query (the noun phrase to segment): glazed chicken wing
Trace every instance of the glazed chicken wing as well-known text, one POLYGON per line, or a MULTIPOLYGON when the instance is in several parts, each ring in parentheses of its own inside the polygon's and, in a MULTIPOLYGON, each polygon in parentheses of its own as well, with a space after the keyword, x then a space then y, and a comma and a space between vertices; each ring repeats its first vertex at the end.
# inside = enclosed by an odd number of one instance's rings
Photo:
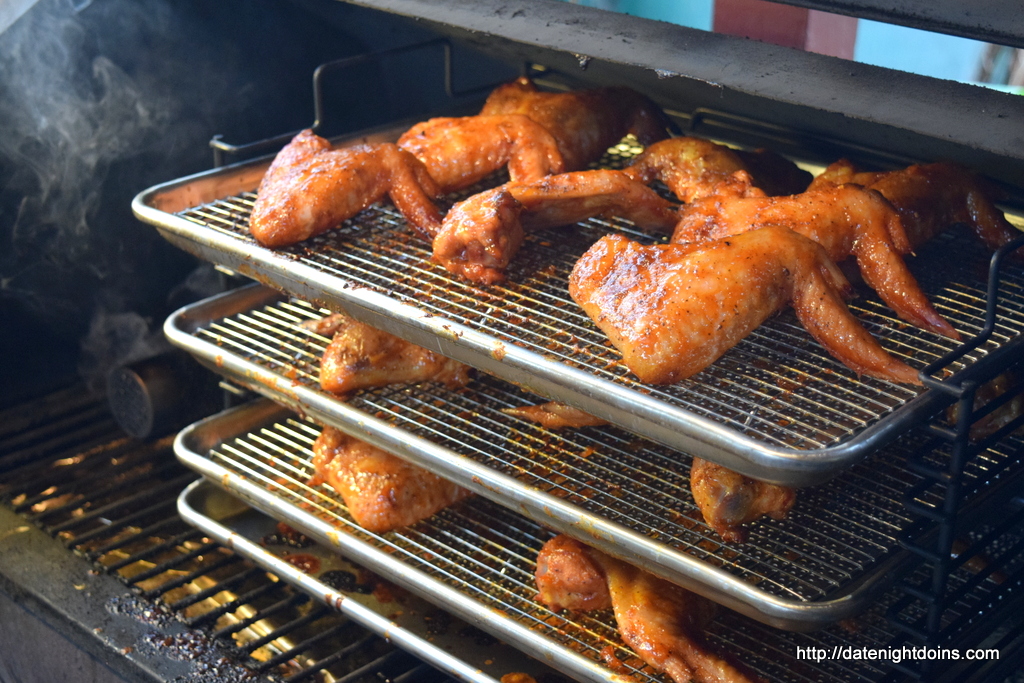
POLYGON ((401 383, 413 383, 431 381, 442 382, 450 388, 463 387, 469 380, 468 366, 341 314, 333 314, 318 324, 318 332, 324 336, 334 335, 321 360, 320 381, 322 389, 337 394, 345 394, 359 389, 401 383))
POLYGON ((709 526, 727 542, 744 542, 748 532, 741 526, 766 515, 779 519, 784 518, 795 502, 796 494, 793 489, 753 479, 714 463, 694 457, 690 475, 691 490, 695 501, 709 526))
POLYGON ((897 213, 879 193, 853 185, 843 185, 785 197, 708 197, 682 207, 679 213, 680 219, 672 238, 672 242, 685 243, 722 238, 770 225, 783 225, 821 244, 835 262, 854 256, 866 283, 903 319, 919 327, 956 339, 960 336, 933 307, 908 269, 901 255, 910 251, 910 246, 897 213))
POLYGON ((802 324, 827 351, 857 373, 899 382, 919 384, 916 371, 888 354, 849 311, 841 297, 848 283, 820 245, 788 229, 772 226, 701 244, 643 245, 616 234, 603 237, 578 260, 570 276, 569 293, 621 353, 626 366, 644 382, 668 385, 700 372, 786 304, 791 304, 802 324))
POLYGON ((560 402, 549 402, 542 404, 503 409, 502 412, 523 419, 535 422, 548 429, 579 428, 593 426, 600 426, 608 424, 605 420, 596 417, 576 408, 560 402))
POLYGON ((427 238, 432 238, 440 226, 441 216, 431 199, 440 193, 424 165, 411 154, 390 143, 333 149, 328 141, 308 129, 298 134, 275 158, 260 184, 250 218, 250 233, 264 246, 278 247, 296 243, 326 231, 362 211, 387 195, 412 226, 427 238))
POLYGON ((554 610, 587 611, 612 607, 621 638, 644 661, 652 667, 667 674, 677 683, 749 683, 758 679, 713 651, 707 644, 703 634, 704 627, 714 616, 714 605, 697 595, 565 536, 560 535, 548 541, 538 555, 536 572, 539 600, 554 610))
POLYGON ((768 151, 740 152, 710 141, 691 137, 676 137, 654 143, 637 156, 624 172, 640 182, 649 183, 656 179, 661 180, 682 202, 691 202, 699 198, 716 195, 731 196, 760 196, 803 192, 812 176, 782 157, 768 151))
POLYGON ((642 228, 669 230, 677 219, 674 206, 645 185, 619 171, 609 170, 593 170, 549 176, 533 183, 510 183, 473 196, 451 208, 433 244, 433 259, 450 271, 476 283, 491 284, 504 280, 504 269, 523 243, 525 231, 570 224, 596 216, 619 216, 632 221, 642 228))
POLYGON ((901 170, 886 172, 859 172, 852 163, 845 159, 832 164, 813 181, 811 188, 818 189, 845 183, 855 183, 876 190, 892 203, 900 215, 912 248, 916 248, 955 223, 965 223, 990 249, 995 250, 1020 235, 993 204, 990 194, 979 179, 964 167, 951 163, 936 163, 911 166, 901 170))
POLYGON ((309 483, 312 487, 326 482, 341 496, 354 520, 362 527, 373 532, 382 533, 420 521, 472 494, 468 491, 428 471, 411 464, 392 454, 349 436, 331 427, 324 427, 313 446, 314 455, 313 462, 315 475, 309 483))
POLYGON ((564 164, 555 139, 544 127, 524 115, 510 114, 493 116, 475 116, 456 118, 436 118, 417 124, 399 138, 397 143, 399 147, 410 152, 424 163, 432 178, 445 193, 468 187, 507 165, 512 181, 530 182, 551 174, 564 172, 564 164))
POLYGON ((548 130, 556 140, 567 171, 582 170, 590 163, 599 159, 607 149, 618 142, 628 133, 634 134, 642 145, 646 145, 666 137, 668 122, 663 112, 649 99, 627 87, 612 87, 563 93, 541 92, 532 81, 524 77, 492 91, 481 111, 481 115, 518 114, 525 115, 548 130))

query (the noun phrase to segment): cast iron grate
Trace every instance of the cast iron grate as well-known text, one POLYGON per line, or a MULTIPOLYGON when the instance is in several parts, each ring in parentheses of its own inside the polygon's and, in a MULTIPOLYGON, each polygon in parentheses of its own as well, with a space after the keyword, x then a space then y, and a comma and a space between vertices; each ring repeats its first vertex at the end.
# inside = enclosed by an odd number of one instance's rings
MULTIPOLYGON (((171 436, 147 443, 124 436, 102 403, 77 386, 0 413, 0 500, 93 564, 96 569, 114 575, 130 589, 119 608, 152 618, 178 618, 189 630, 174 636, 152 638, 151 646, 195 655, 208 651, 213 643, 242 667, 229 669, 232 680, 319 681, 409 681, 440 683, 452 679, 333 610, 317 602, 183 522, 176 512, 176 496, 196 477, 174 459, 171 436)), ((195 665, 197 674, 222 667, 203 658, 195 665)))

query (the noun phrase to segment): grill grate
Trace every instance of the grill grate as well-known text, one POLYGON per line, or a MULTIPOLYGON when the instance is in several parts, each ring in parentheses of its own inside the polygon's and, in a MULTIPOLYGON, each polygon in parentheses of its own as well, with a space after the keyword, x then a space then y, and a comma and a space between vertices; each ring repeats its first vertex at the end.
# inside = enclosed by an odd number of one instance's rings
POLYGON ((333 610, 323 607, 234 552, 207 539, 177 516, 175 504, 179 491, 196 477, 174 460, 170 438, 148 444, 124 437, 101 403, 78 386, 0 413, 0 500, 102 570, 116 577, 133 590, 115 605, 97 605, 132 615, 148 624, 175 617, 189 629, 171 636, 156 635, 141 645, 173 657, 193 658, 196 675, 221 675, 226 680, 253 680, 259 675, 286 681, 378 681, 383 679, 439 682, 451 679, 333 610), (242 666, 224 664, 223 654, 232 655, 242 666))
MULTIPOLYGON (((535 554, 551 533, 533 522, 513 514, 481 498, 469 499, 411 527, 384 534, 371 534, 354 523, 335 494, 327 486, 312 488, 306 484, 311 470, 311 446, 320 428, 304 418, 284 419, 226 441, 211 451, 208 457, 257 486, 265 486, 279 502, 299 516, 310 515, 383 552, 395 562, 421 572, 477 600, 491 610, 600 663, 612 652, 635 681, 662 681, 666 679, 645 667, 618 639, 610 611, 590 614, 554 613, 537 603, 533 577, 535 554)), ((903 645, 902 632, 885 618, 885 611, 897 601, 899 593, 890 592, 864 615, 812 634, 789 633, 765 626, 725 609, 711 629, 710 638, 723 650, 733 654, 771 681, 890 681, 895 674, 888 666, 879 662, 828 660, 817 663, 796 658, 797 648, 872 647, 903 645)), ((976 614, 987 604, 1006 600, 1009 588, 1019 588, 1024 579, 1020 561, 1005 563, 1009 577, 997 584, 962 569, 956 573, 958 583, 975 581, 974 589, 963 596, 953 610, 960 615, 976 614)), ((1018 513, 1007 526, 1020 533, 1024 515, 1018 513)), ((921 607, 909 604, 905 618, 916 619, 921 607)))
MULTIPOLYGON (((619 354, 569 297, 566 288, 567 277, 578 256, 602 235, 615 231, 647 243, 653 239, 624 221, 592 219, 574 228, 543 231, 530 236, 510 268, 508 284, 482 289, 452 277, 429 261, 429 247, 406 230, 404 220, 391 205, 378 204, 330 232, 279 252, 345 284, 374 290, 428 313, 460 323, 508 343, 515 344, 689 412, 718 421, 764 445, 802 450, 832 447, 876 423, 918 395, 920 389, 869 378, 859 378, 823 351, 801 327, 790 310, 772 318, 709 368, 690 379, 665 387, 641 384, 620 362, 619 354)), ((953 230, 925 245, 909 265, 938 310, 967 338, 980 331, 984 319, 988 254, 966 232, 953 230), (948 254, 958 254, 952 264, 948 254)), ((957 342, 913 328, 895 318, 873 293, 866 293, 850 307, 893 354, 919 368, 936 360, 957 346, 957 342)), ((1002 316, 993 338, 950 368, 955 370, 968 366, 1024 332, 1024 273, 1018 265, 1004 268, 1002 316)), ((180 212, 185 219, 253 245, 247 226, 255 194, 245 192, 180 212)), ((616 168, 640 149, 624 140, 597 165, 616 168)))
MULTIPOLYGON (((726 570, 768 595, 808 602, 834 598, 882 567, 883 561, 899 551, 901 539, 914 522, 901 501, 907 489, 924 481, 905 467, 910 456, 936 447, 936 440, 916 431, 822 486, 804 489, 787 520, 766 520, 754 526, 747 544, 724 545, 706 525, 689 492, 689 458, 613 427, 552 432, 504 414, 501 409, 537 402, 533 396, 488 376, 478 375, 468 388, 454 393, 435 385, 396 387, 361 392, 347 402, 353 407, 516 479, 527 487, 554 495, 580 508, 582 515, 595 515, 641 533, 648 538, 726 570)), ((227 317, 195 330, 194 335, 216 346, 220 353, 237 354, 318 392, 319 362, 328 340, 303 325, 328 313, 300 300, 284 300, 227 317)), ((1003 473, 1019 472, 1018 439, 1009 439, 981 454, 967 466, 967 490, 970 494, 1003 473)), ((297 455, 312 436, 307 430, 302 441, 288 443, 294 451, 288 473, 297 482, 305 481, 309 466, 297 455)), ((248 467, 245 453, 222 452, 225 464, 236 470, 248 467)), ((931 509, 942 507, 942 496, 928 488, 916 502, 931 509)), ((939 461, 947 457, 941 450, 934 457, 939 461)), ((323 495, 307 488, 306 496, 323 495)))

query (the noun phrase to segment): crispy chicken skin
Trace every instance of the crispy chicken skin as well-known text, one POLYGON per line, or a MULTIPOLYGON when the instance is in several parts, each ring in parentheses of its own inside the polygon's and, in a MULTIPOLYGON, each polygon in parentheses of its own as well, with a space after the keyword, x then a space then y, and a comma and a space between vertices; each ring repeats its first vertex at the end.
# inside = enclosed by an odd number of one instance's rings
POLYGON ((782 520, 792 507, 797 496, 793 489, 752 479, 715 463, 694 457, 690 475, 691 490, 695 501, 709 526, 727 542, 745 542, 748 532, 741 526, 766 515, 782 520))
POLYGON ((333 314, 320 323, 321 334, 333 337, 322 358, 320 372, 320 384, 324 390, 337 394, 346 394, 359 389, 382 386, 399 383, 440 382, 453 389, 465 386, 469 379, 468 366, 341 314, 333 314))
POLYGON ((312 487, 326 482, 341 496, 354 520, 362 527, 373 532, 381 533, 413 524, 471 495, 469 491, 428 471, 411 464, 392 454, 347 435, 331 427, 324 427, 313 446, 314 455, 313 462, 315 475, 309 483, 312 487))
POLYGON ((714 617, 715 606, 699 596, 561 534, 548 541, 538 553, 536 575, 540 601, 554 610, 587 611, 612 607, 621 638, 644 661, 652 667, 667 674, 677 683, 747 683, 759 680, 711 650, 703 635, 704 626, 714 617))
POLYGON ((583 170, 590 163, 599 159, 607 149, 618 142, 628 133, 634 134, 643 146, 667 137, 668 122, 663 112, 649 99, 627 87, 611 87, 562 93, 541 92, 530 79, 523 77, 493 90, 482 108, 480 115, 520 114, 528 117, 548 130, 556 140, 567 171, 583 170))
POLYGON ((703 139, 688 137, 676 137, 654 143, 639 154, 623 172, 639 182, 649 183, 656 179, 661 180, 682 202, 690 202, 701 197, 716 195, 735 196, 764 196, 764 192, 755 186, 744 163, 734 151, 727 147, 703 139))
POLYGON ((387 195, 415 229, 430 239, 440 227, 441 214, 430 199, 439 195, 439 190, 423 164, 410 153, 388 143, 333 149, 328 141, 305 129, 279 152, 261 181, 250 217, 250 232, 257 241, 268 247, 278 247, 296 243, 326 231, 357 214, 387 195))
POLYGON ((634 180, 621 171, 593 170, 553 175, 531 183, 509 183, 474 196, 454 206, 445 218, 443 226, 433 243, 433 259, 451 272, 479 284, 492 284, 503 280, 505 269, 522 244, 526 231, 569 224, 597 216, 619 216, 632 221, 640 227, 664 231, 671 230, 677 218, 673 205, 642 183, 634 180))
POLYGON ((547 402, 549 403, 503 409, 502 412, 517 417, 534 422, 548 429, 579 428, 593 426, 600 426, 608 424, 605 420, 596 417, 576 408, 560 402, 547 402))
POLYGON ((507 165, 511 180, 527 182, 564 171, 564 163, 556 141, 544 127, 524 115, 510 114, 491 116, 473 116, 457 118, 434 118, 415 125, 400 137, 397 143, 399 147, 410 152, 424 163, 433 179, 445 193, 468 187, 507 165))
POLYGON ((933 307, 908 269, 901 255, 909 251, 909 243, 897 213, 880 193, 854 185, 842 185, 785 197, 707 197, 682 207, 679 213, 680 219, 672 238, 672 242, 687 243, 723 238, 770 225, 783 225, 822 245, 832 260, 839 262, 850 256, 854 257, 865 280, 900 317, 916 326, 956 339, 960 336, 933 307))
POLYGON ((1020 235, 993 204, 991 194, 979 178, 962 166, 952 163, 936 163, 911 166, 901 170, 885 172, 859 172, 850 160, 842 159, 829 166, 812 182, 811 189, 818 189, 845 183, 855 183, 876 190, 892 203, 900 215, 912 248, 917 248, 954 223, 963 223, 969 226, 990 249, 995 250, 1020 235))
POLYGON ((675 383, 704 369, 788 302, 805 328, 832 355, 857 373, 903 383, 919 383, 916 371, 888 354, 849 311, 841 297, 849 284, 820 245, 783 227, 771 226, 724 239, 695 244, 642 245, 619 235, 605 235, 578 260, 570 276, 569 293, 619 350, 627 367, 644 382, 663 384, 675 383))
POLYGON ((729 196, 759 196, 797 193, 804 191, 812 176, 784 158, 769 151, 741 152, 704 139, 689 137, 676 137, 651 144, 623 171, 639 182, 649 183, 656 179, 661 180, 682 202, 691 202, 699 198, 716 195, 729 196))

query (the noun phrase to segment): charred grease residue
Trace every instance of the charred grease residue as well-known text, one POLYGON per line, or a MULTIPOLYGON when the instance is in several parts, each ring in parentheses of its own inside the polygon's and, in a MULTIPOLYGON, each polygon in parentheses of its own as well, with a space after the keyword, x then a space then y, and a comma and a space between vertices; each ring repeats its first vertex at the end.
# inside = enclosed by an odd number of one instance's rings
POLYGON ((424 616, 427 628, 427 633, 432 636, 442 636, 447 634, 451 626, 452 618, 448 613, 438 610, 434 610, 424 616))
POLYGON ((127 616, 141 623, 154 626, 165 626, 175 620, 174 616, 169 609, 162 605, 150 603, 142 598, 134 595, 126 595, 113 598, 107 602, 106 607, 107 611, 113 614, 127 616))
POLYGON ((330 570, 325 572, 318 577, 319 581, 333 589, 345 593, 371 594, 374 589, 374 583, 361 583, 355 573, 342 570, 330 570))
POLYGON ((214 647, 209 636, 197 631, 187 631, 174 635, 151 633, 144 636, 139 648, 177 660, 191 662, 192 670, 186 676, 174 679, 180 683, 230 683, 257 679, 257 674, 225 657, 214 647))
POLYGON ((499 641, 492 635, 473 626, 466 625, 457 632, 458 637, 465 639, 471 639, 476 646, 485 647, 496 645, 499 641))
POLYGON ((264 546, 279 545, 283 545, 294 548, 305 548, 313 545, 313 541, 300 532, 284 523, 278 523, 276 529, 275 533, 267 535, 260 539, 260 544, 264 546))
POLYGON ((281 559, 286 562, 295 567, 304 573, 311 575, 318 572, 322 562, 314 556, 307 554, 290 554, 282 557, 281 559))

